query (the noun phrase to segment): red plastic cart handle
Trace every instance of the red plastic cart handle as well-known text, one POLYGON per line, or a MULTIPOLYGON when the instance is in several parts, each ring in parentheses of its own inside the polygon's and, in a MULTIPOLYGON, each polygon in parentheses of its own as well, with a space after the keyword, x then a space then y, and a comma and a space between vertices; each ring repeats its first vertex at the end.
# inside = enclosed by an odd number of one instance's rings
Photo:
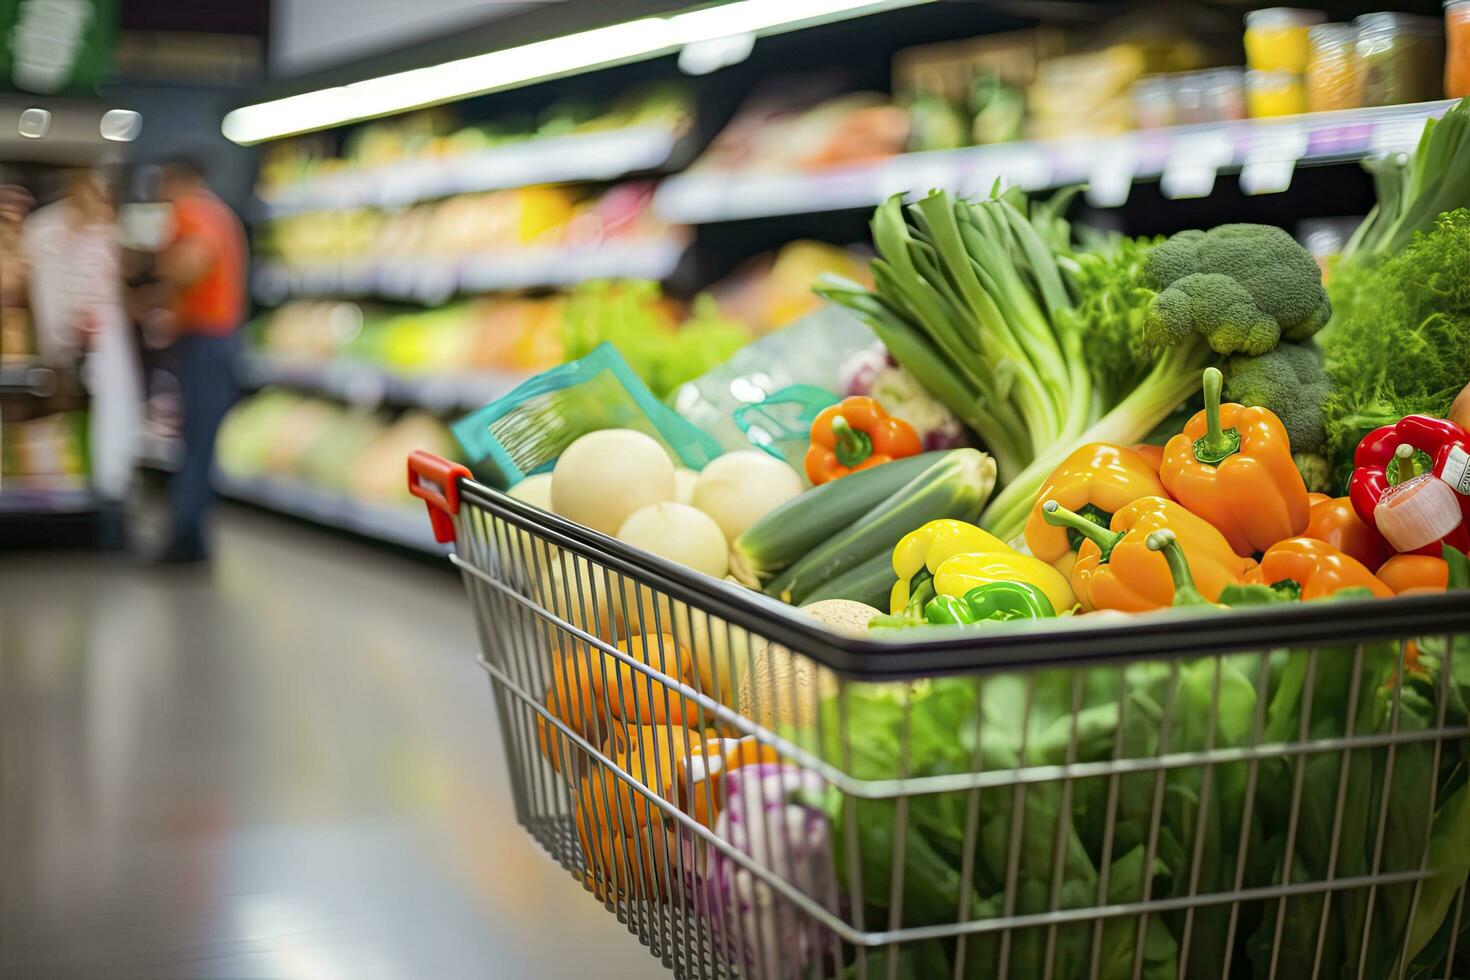
POLYGON ((460 478, 470 478, 472 474, 467 467, 423 450, 414 450, 408 457, 408 487, 411 494, 425 501, 436 541, 444 543, 456 540, 452 518, 459 510, 458 482, 460 478))

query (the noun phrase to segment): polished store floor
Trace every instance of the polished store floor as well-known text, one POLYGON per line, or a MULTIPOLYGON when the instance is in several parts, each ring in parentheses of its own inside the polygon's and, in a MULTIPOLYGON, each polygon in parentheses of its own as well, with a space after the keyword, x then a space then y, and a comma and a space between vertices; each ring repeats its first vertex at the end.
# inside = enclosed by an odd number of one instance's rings
POLYGON ((0 554, 0 976, 7 979, 260 978, 372 980, 379 978, 654 978, 667 975, 616 919, 540 851, 515 823, 492 699, 479 667, 467 601, 458 576, 430 565, 262 514, 228 510, 218 522, 216 561, 205 569, 146 569, 87 553, 0 554))

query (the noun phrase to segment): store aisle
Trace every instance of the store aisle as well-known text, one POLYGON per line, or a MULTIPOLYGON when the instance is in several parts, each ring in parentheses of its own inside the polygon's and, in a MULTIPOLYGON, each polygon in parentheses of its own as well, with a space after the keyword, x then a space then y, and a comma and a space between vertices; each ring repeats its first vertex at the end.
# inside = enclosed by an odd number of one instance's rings
POLYGON ((7 978, 460 978, 655 978, 661 969, 630 934, 533 845, 515 824, 488 684, 474 661, 473 630, 459 579, 451 573, 264 515, 231 511, 221 517, 217 560, 211 570, 143 569, 91 555, 0 556, 0 976, 7 978))

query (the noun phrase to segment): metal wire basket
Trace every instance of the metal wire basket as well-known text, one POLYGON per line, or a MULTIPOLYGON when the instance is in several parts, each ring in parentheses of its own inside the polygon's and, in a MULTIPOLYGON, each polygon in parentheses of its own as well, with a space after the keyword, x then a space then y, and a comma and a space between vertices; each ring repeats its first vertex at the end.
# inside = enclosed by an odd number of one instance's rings
POLYGON ((681 568, 475 483, 462 466, 415 453, 408 475, 467 585, 508 756, 518 820, 678 977, 817 978, 1261 978, 1470 977, 1470 917, 1463 914, 1470 861, 1470 604, 1456 594, 1102 618, 976 633, 935 632, 902 644, 842 635, 777 602, 681 568))

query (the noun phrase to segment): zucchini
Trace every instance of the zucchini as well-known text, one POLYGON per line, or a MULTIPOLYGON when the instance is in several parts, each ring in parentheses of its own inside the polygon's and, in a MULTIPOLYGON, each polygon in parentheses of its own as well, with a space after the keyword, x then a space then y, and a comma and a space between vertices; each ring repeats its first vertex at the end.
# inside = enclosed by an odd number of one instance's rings
POLYGON ((876 556, 888 556, 903 536, 934 519, 948 518, 974 522, 989 497, 995 483, 996 467, 992 458, 971 448, 950 451, 859 519, 832 535, 768 584, 764 592, 792 604, 802 606, 817 589, 876 556))
POLYGON ((803 606, 820 600, 845 599, 863 603, 882 610, 888 610, 893 586, 896 580, 892 565, 892 555, 882 551, 846 572, 818 585, 804 597, 803 606))
POLYGON ((809 489, 769 513, 739 536, 731 549, 731 571, 742 584, 758 589, 828 539, 853 523, 946 455, 945 451, 935 451, 885 463, 809 489))

